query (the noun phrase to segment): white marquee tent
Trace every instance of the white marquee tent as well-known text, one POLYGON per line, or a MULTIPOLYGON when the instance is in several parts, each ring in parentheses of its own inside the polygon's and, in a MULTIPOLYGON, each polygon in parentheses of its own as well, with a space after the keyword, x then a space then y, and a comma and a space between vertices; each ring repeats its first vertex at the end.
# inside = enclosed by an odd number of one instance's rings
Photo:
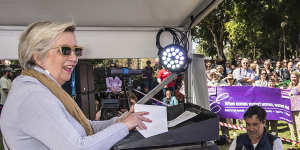
MULTIPOLYGON (((78 45, 84 46, 87 50, 82 58, 90 59, 97 58, 133 58, 156 57, 157 53, 157 49, 155 45, 155 37, 158 30, 164 26, 170 26, 184 29, 192 23, 195 25, 223 0, 0 0, 0 59, 17 59, 17 52, 18 38, 20 34, 28 24, 40 20, 46 20, 64 22, 75 22, 78 27, 76 32, 77 36, 78 45)), ((169 40, 168 35, 162 37, 162 43, 169 40)))

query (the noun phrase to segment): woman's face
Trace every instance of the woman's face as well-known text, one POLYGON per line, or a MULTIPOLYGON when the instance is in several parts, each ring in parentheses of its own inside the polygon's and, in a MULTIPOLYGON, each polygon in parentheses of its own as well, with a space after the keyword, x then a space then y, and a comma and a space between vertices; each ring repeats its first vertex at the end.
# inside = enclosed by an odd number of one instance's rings
POLYGON ((297 83, 298 80, 296 75, 295 74, 291 74, 291 82, 297 83))
POLYGON ((206 67, 208 69, 212 68, 211 67, 211 63, 209 62, 207 62, 206 67))
POLYGON ((267 75, 267 72, 263 71, 261 73, 261 79, 266 79, 267 75))
POLYGON ((270 67, 270 64, 267 62, 264 63, 264 68, 267 69, 271 68, 270 67))
POLYGON ((218 67, 217 70, 218 72, 222 74, 224 70, 222 67, 218 67))
POLYGON ((211 78, 213 80, 217 80, 218 79, 218 75, 216 73, 212 73, 211 78))
POLYGON ((235 65, 231 65, 231 69, 234 70, 235 69, 235 65))
POLYGON ((75 55, 74 51, 71 52, 71 55, 65 56, 61 54, 58 47, 63 45, 64 46, 68 46, 73 48, 76 44, 74 33, 70 32, 63 32, 57 40, 56 40, 52 49, 49 49, 45 58, 40 61, 36 62, 44 69, 50 72, 51 76, 61 85, 63 84, 70 79, 71 75, 72 72, 76 65, 78 61, 78 56, 75 55))
POLYGON ((298 70, 300 70, 300 63, 297 67, 298 70))
POLYGON ((279 62, 276 62, 276 68, 280 68, 281 66, 281 62, 277 61, 279 62))
POLYGON ((288 70, 292 70, 293 66, 293 64, 294 63, 290 62, 288 64, 288 70))
POLYGON ((168 99, 171 98, 171 91, 167 90, 169 91, 166 91, 166 96, 168 99))

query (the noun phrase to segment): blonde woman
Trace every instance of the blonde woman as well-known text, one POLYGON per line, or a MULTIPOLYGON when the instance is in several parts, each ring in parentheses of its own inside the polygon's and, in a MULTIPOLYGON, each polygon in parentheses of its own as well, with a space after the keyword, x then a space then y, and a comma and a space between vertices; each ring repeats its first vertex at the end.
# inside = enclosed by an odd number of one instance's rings
POLYGON ((75 29, 75 25, 70 23, 36 22, 32 24, 21 34, 18 51, 19 61, 22 68, 22 75, 18 76, 13 82, 5 104, 2 111, 0 123, 6 150, 39 150, 43 149, 64 150, 108 150, 116 143, 128 135, 129 130, 137 128, 145 129, 144 121, 150 122, 150 120, 142 116, 147 112, 142 112, 134 113, 133 109, 123 118, 116 118, 106 121, 92 121, 87 119, 76 103, 60 86, 70 79, 71 74, 77 63, 79 58, 82 54, 83 49, 77 45, 74 33, 75 29))
MULTIPOLYGON (((291 133, 291 138, 294 140, 300 140, 300 111, 292 111, 292 115, 294 122, 294 124, 289 124, 290 131, 291 133)), ((290 79, 291 81, 288 87, 291 91, 291 95, 300 95, 299 91, 300 91, 299 77, 299 73, 295 71, 291 73, 290 79)))
POLYGON ((210 79, 207 84, 209 87, 216 86, 221 86, 225 84, 223 80, 219 79, 221 78, 221 74, 218 73, 216 69, 212 69, 209 75, 210 79))

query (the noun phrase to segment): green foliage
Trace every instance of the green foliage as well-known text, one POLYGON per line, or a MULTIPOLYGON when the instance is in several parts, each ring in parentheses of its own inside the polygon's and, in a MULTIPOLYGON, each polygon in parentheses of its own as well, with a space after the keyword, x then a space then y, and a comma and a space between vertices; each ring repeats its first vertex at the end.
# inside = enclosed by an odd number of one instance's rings
POLYGON ((207 28, 201 28, 201 26, 197 26, 191 30, 195 34, 197 34, 198 35, 193 37, 200 37, 193 40, 196 41, 199 45, 198 44, 199 53, 203 53, 209 56, 213 56, 217 55, 217 51, 215 46, 214 45, 213 37, 212 36, 207 28))
POLYGON ((216 9, 203 20, 199 25, 192 29, 193 40, 199 44, 200 51, 209 56, 215 56, 216 54, 216 58, 222 60, 226 59, 223 50, 225 43, 224 41, 226 40, 224 24, 228 21, 229 17, 225 13, 227 5, 231 3, 223 3, 218 6, 218 9, 216 9))
POLYGON ((286 54, 287 58, 291 58, 292 56, 299 55, 298 48, 299 50, 300 28, 300 0, 270 0, 266 1, 258 0, 224 0, 218 7, 217 9, 212 12, 197 26, 192 30, 193 40, 199 44, 200 51, 205 55, 214 57, 216 55, 221 55, 226 47, 227 56, 234 57, 234 55, 239 55, 245 57, 283 59, 283 43, 286 47, 286 54), (281 22, 285 22, 287 26, 281 26, 281 22), (286 39, 284 44, 284 38, 286 39))

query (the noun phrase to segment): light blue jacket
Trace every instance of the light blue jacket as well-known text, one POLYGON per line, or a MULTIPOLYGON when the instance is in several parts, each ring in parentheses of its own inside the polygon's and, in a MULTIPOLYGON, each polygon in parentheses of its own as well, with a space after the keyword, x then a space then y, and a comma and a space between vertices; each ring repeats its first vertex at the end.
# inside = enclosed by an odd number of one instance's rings
POLYGON ((171 96, 171 100, 167 102, 166 96, 164 99, 163 97, 163 102, 168 104, 172 106, 177 105, 178 105, 178 101, 175 96, 171 96))
MULTIPOLYGON (((85 130, 78 122, 66 109, 59 99, 51 93, 51 91, 38 81, 38 80, 28 76, 21 75, 14 80, 1 114, 0 123, 1 131, 6 142, 11 150, 92 150, 108 150, 117 142, 125 137, 129 132, 125 124, 121 123, 115 123, 116 118, 105 121, 89 121, 94 132, 93 136, 87 136, 85 130)), ((55 81, 48 73, 40 68, 35 67, 36 70, 46 75, 55 81)))

